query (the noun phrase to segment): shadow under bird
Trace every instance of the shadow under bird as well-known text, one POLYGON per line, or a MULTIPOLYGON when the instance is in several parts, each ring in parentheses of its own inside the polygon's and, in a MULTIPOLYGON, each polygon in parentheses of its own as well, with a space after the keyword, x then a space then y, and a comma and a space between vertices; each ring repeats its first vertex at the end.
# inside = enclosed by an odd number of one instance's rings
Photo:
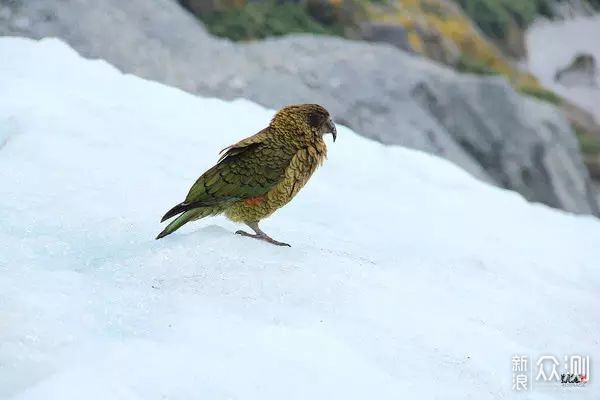
POLYGON ((326 158, 327 148, 323 138, 324 134, 331 133, 335 142, 337 134, 336 128, 328 111, 318 104, 302 104, 284 107, 276 113, 268 126, 256 134, 222 150, 217 164, 202 174, 191 188, 185 200, 168 211, 163 217, 161 222, 177 216, 155 239, 159 239, 175 231, 188 222, 215 215, 223 214, 232 221, 244 223, 253 230, 254 234, 239 230, 237 234, 262 240, 280 246, 289 246, 289 244, 274 240, 259 228, 259 222, 289 202, 307 182, 316 169, 326 158))

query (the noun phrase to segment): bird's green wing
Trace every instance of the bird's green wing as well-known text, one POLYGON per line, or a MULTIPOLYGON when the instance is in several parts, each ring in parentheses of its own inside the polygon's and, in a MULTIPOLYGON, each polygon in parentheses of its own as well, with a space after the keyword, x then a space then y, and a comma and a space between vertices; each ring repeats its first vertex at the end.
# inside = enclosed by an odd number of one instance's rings
POLYGON ((184 203, 191 205, 205 206, 260 196, 265 194, 284 178, 285 172, 290 163, 294 153, 283 146, 277 146, 268 140, 268 132, 264 130, 225 149, 224 153, 218 163, 202 175, 191 188, 184 203))

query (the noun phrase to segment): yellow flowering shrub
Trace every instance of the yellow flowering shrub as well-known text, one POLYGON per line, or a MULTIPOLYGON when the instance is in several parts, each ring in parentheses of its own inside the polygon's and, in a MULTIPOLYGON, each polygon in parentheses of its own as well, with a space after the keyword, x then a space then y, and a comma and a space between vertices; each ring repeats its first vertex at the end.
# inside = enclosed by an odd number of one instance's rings
POLYGON ((366 0, 363 5, 367 8, 370 20, 392 24, 398 24, 406 30, 409 44, 418 53, 427 56, 427 47, 424 43, 421 32, 435 32, 451 42, 458 48, 461 54, 460 60, 469 60, 482 66, 480 70, 492 71, 507 77, 518 90, 525 88, 524 92, 532 93, 543 89, 534 77, 516 68, 506 59, 498 48, 483 35, 469 18, 457 7, 453 4, 438 0, 395 0, 394 2, 381 4, 366 0))

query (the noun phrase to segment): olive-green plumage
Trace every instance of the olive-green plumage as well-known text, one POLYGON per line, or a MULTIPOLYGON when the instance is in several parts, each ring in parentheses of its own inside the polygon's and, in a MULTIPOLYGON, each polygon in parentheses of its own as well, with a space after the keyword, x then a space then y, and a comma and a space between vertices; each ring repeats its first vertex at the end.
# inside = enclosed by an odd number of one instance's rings
POLYGON ((325 159, 327 150, 322 136, 326 133, 333 133, 335 141, 336 130, 328 112, 321 106, 313 104, 287 106, 277 112, 268 126, 256 134, 224 149, 218 163, 202 175, 191 188, 185 200, 166 213, 161 222, 179 214, 157 237, 157 240, 175 231, 188 222, 212 215, 223 214, 232 221, 245 223, 255 231, 257 235, 251 235, 241 231, 237 233, 268 241, 275 244, 286 245, 283 243, 274 241, 258 228, 258 222, 289 202, 306 183, 314 171, 325 159))

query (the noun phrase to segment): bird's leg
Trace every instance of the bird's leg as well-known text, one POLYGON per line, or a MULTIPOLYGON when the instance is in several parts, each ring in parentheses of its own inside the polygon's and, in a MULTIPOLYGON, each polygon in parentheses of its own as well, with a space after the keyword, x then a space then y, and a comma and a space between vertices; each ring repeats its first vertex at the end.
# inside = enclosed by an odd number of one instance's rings
POLYGON ((245 224, 253 230, 256 234, 250 234, 244 231, 240 230, 236 231, 236 234, 240 234, 240 235, 257 239, 262 240, 275 245, 282 246, 286 246, 291 247, 288 243, 280 242, 275 240, 270 237, 259 228, 257 220, 252 222, 245 222, 245 224))

